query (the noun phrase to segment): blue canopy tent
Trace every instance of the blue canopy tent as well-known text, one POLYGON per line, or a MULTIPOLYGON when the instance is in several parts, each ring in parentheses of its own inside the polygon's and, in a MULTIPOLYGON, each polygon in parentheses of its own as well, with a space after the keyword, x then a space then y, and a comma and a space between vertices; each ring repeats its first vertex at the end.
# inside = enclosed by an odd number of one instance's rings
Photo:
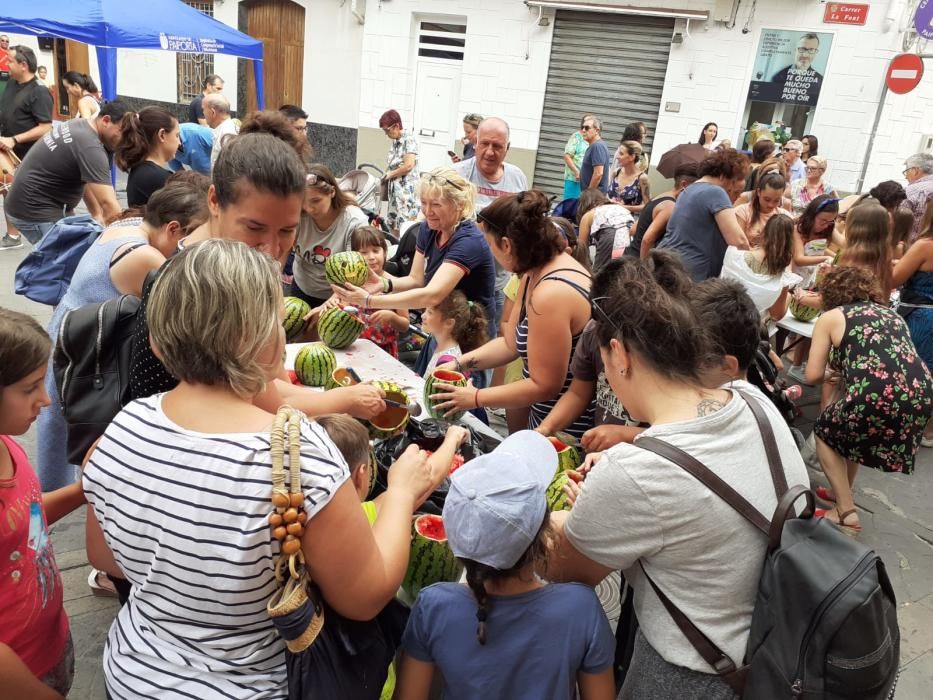
POLYGON ((8 6, 0 10, 0 31, 70 39, 96 47, 103 97, 111 100, 116 98, 117 71, 116 52, 117 48, 161 50, 176 52, 224 54, 252 60, 253 64, 259 110, 264 108, 262 67, 263 45, 261 41, 240 32, 178 0, 147 0, 136 2, 125 0, 25 0, 17 3, 3 3, 8 6))

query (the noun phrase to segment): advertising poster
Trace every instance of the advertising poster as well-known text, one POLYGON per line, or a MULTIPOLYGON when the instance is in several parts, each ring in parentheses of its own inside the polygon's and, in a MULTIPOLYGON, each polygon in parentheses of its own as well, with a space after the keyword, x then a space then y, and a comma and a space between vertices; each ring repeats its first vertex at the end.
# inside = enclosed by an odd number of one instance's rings
POLYGON ((754 101, 813 106, 817 104, 825 74, 833 35, 825 32, 809 32, 775 29, 762 29, 747 98, 754 101))

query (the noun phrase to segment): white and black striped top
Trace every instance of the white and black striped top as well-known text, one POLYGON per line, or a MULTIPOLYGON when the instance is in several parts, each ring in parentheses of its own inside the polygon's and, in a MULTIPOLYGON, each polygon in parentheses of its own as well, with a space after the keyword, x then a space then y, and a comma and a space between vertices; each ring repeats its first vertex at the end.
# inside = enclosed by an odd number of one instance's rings
MULTIPOLYGON (((267 520, 271 507, 271 460, 268 434, 204 434, 186 430, 172 423, 161 411, 161 394, 129 403, 110 424, 84 472, 84 490, 119 566, 133 586, 133 593, 111 627, 103 662, 108 691, 114 699, 161 698, 207 699, 284 698, 286 694, 284 646, 266 614, 266 603, 274 592, 273 558, 277 553, 267 520)), ((313 518, 349 476, 345 461, 319 425, 302 422, 302 480, 307 515, 313 518)))

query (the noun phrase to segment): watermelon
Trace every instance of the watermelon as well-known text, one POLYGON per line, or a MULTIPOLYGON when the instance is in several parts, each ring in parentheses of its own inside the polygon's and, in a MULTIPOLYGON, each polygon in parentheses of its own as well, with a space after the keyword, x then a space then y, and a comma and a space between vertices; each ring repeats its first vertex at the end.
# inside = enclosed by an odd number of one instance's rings
POLYGON ((580 452, 575 446, 567 444, 555 437, 548 437, 549 440, 557 452, 558 456, 558 473, 570 469, 575 469, 582 464, 582 458, 580 452))
POLYGON ((546 494, 546 500, 550 511, 569 510, 571 505, 567 496, 563 489, 564 485, 569 481, 569 477, 565 471, 559 470, 555 475, 547 489, 546 494))
POLYGON ((460 419, 463 415, 465 411, 459 411, 447 419, 441 410, 435 408, 435 400, 430 398, 435 392, 434 385, 438 382, 446 383, 456 386, 466 386, 467 381, 464 375, 456 371, 440 369, 435 369, 425 381, 423 398, 425 406, 430 417, 436 420, 442 420, 454 422, 460 419))
POLYGON ((803 304, 799 302, 791 295, 789 299, 788 307, 792 315, 797 321, 808 322, 812 321, 820 314, 820 310, 803 304))
POLYGON ((402 584, 403 590, 414 599, 423 587, 439 582, 457 582, 462 574, 462 566, 454 555, 448 544, 441 516, 427 514, 414 517, 413 523, 413 534, 410 550, 409 563, 402 584))
POLYGON ((310 305, 299 297, 289 296, 284 298, 285 308, 285 316, 283 321, 283 325, 287 340, 291 340, 301 335, 305 329, 306 323, 304 319, 311 310, 310 305))
POLYGON ((365 326, 364 322, 356 315, 348 311, 340 305, 326 309, 321 315, 317 325, 318 334, 321 339, 329 348, 342 349, 352 344, 362 332, 365 326))
POLYGON ((333 371, 325 384, 325 389, 328 390, 336 388, 354 386, 357 382, 346 368, 338 367, 333 371))
POLYGON ((336 358, 333 352, 324 344, 320 342, 308 344, 301 348, 295 359, 295 372, 298 379, 304 386, 324 386, 336 367, 336 358))
MULTIPOLYGON (((451 465, 449 470, 448 475, 451 475, 460 468, 462 467, 465 462, 464 458, 460 453, 455 453, 451 461, 451 465)), ((429 450, 425 450, 425 454, 429 457, 433 455, 433 451, 429 450)))
MULTIPOLYGON (((391 438, 401 433, 405 428, 410 416, 408 409, 389 406, 385 411, 369 420, 368 425, 371 437, 378 440, 391 438)), ((390 380, 376 380, 373 385, 383 390, 387 398, 406 405, 409 400, 402 387, 390 380)))
POLYGON ((330 255, 325 262, 325 277, 330 284, 342 287, 348 282, 356 286, 360 286, 368 279, 369 268, 362 254, 356 251, 345 251, 330 255))

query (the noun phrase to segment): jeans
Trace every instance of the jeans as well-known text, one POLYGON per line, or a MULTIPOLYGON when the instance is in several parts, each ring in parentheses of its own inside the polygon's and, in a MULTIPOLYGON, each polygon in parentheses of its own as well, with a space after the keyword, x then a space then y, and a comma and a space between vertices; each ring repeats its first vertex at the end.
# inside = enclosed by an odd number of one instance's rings
POLYGON ((20 231, 19 232, 33 245, 37 245, 48 231, 53 227, 56 222, 35 222, 23 220, 6 213, 7 220, 20 231))
POLYGON ((52 491, 74 483, 77 477, 77 466, 69 463, 67 455, 67 424, 63 414, 56 383, 50 359, 45 380, 45 384, 51 403, 42 409, 36 422, 37 433, 36 459, 35 467, 43 492, 52 491))

